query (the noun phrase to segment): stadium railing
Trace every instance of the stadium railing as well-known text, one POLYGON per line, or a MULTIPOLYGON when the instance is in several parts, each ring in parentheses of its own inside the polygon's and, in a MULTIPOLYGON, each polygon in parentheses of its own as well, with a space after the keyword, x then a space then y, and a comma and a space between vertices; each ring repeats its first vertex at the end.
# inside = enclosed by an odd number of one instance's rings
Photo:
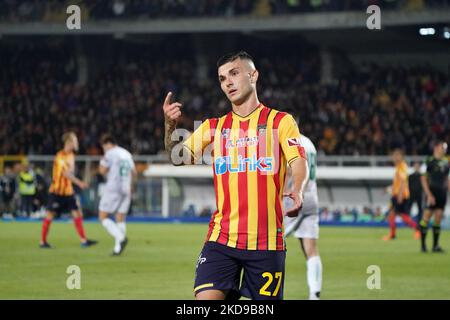
MULTIPOLYGON (((391 158, 387 156, 333 156, 319 155, 317 159, 318 163, 317 176, 320 206, 325 218, 324 223, 334 224, 349 223, 353 225, 370 225, 374 223, 384 222, 384 216, 389 206, 389 196, 384 189, 391 183, 394 172, 391 158)), ((210 165, 200 165, 185 167, 175 167, 168 163, 167 155, 135 155, 134 159, 139 173, 139 177, 130 215, 142 219, 182 219, 191 221, 202 217, 205 221, 215 209, 215 199, 212 178, 212 171, 210 165)), ((81 202, 87 215, 95 215, 103 185, 97 174, 97 169, 101 156, 78 155, 76 159, 77 175, 83 178, 90 186, 88 190, 79 193, 81 202)), ((54 156, 50 155, 28 155, 27 157, 19 156, 0 156, 0 168, 9 163, 25 161, 33 165, 36 170, 38 167, 49 183, 51 178, 51 172, 54 156)), ((426 156, 406 156, 407 162, 411 165, 415 162, 422 162, 426 156)), ((450 223, 450 213, 448 207, 446 213, 446 225, 450 223)), ((416 207, 411 210, 416 214, 416 207)))

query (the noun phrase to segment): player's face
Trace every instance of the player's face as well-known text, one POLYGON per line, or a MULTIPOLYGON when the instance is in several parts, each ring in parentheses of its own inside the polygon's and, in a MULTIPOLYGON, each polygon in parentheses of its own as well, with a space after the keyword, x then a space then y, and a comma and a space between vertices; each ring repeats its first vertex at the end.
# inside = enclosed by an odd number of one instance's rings
POLYGON ((435 152, 437 157, 440 158, 444 157, 447 152, 447 144, 445 143, 439 143, 435 148, 435 152))
POLYGON ((111 150, 112 145, 109 143, 105 143, 107 144, 102 144, 102 148, 105 154, 110 148, 111 150))
POLYGON ((74 152, 78 151, 79 147, 79 143, 77 137, 75 136, 73 136, 71 140, 72 147, 73 151, 76 151, 74 152))
POLYGON ((250 95, 256 88, 256 84, 258 73, 251 61, 245 60, 237 59, 227 63, 219 67, 218 72, 218 76, 221 88, 229 100, 234 104, 239 105, 246 101, 250 95))
POLYGON ((398 151, 394 151, 392 157, 393 157, 393 161, 396 163, 400 162, 402 159, 402 154, 398 151))

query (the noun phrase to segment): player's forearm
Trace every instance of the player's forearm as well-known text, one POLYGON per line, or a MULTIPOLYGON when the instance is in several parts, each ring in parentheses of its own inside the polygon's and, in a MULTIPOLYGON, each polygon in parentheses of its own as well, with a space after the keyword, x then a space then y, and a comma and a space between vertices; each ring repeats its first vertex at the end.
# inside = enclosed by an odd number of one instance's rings
POLYGON ((297 193, 303 193, 303 192, 308 181, 309 172, 307 162, 304 158, 300 158, 296 160, 295 160, 291 163, 292 175, 293 182, 292 189, 291 191, 297 193))
POLYGON ((131 189, 133 193, 135 192, 137 184, 137 171, 135 170, 132 171, 131 182, 131 189))
POLYGON ((429 187, 428 183, 427 178, 426 176, 421 176, 420 179, 422 187, 426 195, 428 196, 432 195, 432 194, 429 187))
POLYGON ((398 195, 397 196, 402 198, 403 200, 403 196, 406 188, 406 183, 403 179, 400 183, 398 195))
POLYGON ((194 162, 194 157, 190 151, 183 147, 184 146, 179 144, 182 142, 173 139, 173 134, 176 128, 176 123, 166 119, 165 122, 165 149, 169 155, 169 159, 173 165, 177 166, 193 164, 194 162))
POLYGON ((68 178, 70 181, 78 186, 82 186, 83 184, 83 182, 79 179, 72 173, 71 174, 70 172, 65 174, 66 178, 68 178))
POLYGON ((176 128, 176 122, 170 120, 166 118, 165 121, 165 139, 164 137, 165 150, 168 152, 170 161, 173 163, 172 154, 174 148, 179 142, 172 139, 172 135, 176 128))

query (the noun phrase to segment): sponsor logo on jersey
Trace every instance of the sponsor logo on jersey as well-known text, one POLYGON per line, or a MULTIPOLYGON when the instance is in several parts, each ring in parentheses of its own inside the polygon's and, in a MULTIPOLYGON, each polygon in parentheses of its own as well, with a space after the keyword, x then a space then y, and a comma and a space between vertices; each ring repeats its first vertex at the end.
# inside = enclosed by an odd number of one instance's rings
POLYGON ((288 138, 287 141, 288 142, 288 146, 302 146, 301 143, 300 139, 298 138, 288 138))
POLYGON ((245 158, 241 156, 238 157, 238 163, 233 163, 230 156, 220 157, 216 159, 214 165, 216 174, 219 175, 225 174, 227 172, 233 173, 240 172, 247 172, 245 171, 253 172, 258 171, 263 172, 267 172, 273 169, 273 157, 261 157, 257 159, 255 154, 251 157, 245 158))

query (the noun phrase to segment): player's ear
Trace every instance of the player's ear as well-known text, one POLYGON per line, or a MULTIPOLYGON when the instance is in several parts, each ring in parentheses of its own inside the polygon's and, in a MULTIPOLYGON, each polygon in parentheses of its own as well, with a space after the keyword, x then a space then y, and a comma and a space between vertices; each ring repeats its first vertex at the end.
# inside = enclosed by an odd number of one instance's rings
POLYGON ((256 69, 252 71, 250 75, 250 79, 252 84, 256 83, 258 79, 259 75, 259 73, 256 69))

